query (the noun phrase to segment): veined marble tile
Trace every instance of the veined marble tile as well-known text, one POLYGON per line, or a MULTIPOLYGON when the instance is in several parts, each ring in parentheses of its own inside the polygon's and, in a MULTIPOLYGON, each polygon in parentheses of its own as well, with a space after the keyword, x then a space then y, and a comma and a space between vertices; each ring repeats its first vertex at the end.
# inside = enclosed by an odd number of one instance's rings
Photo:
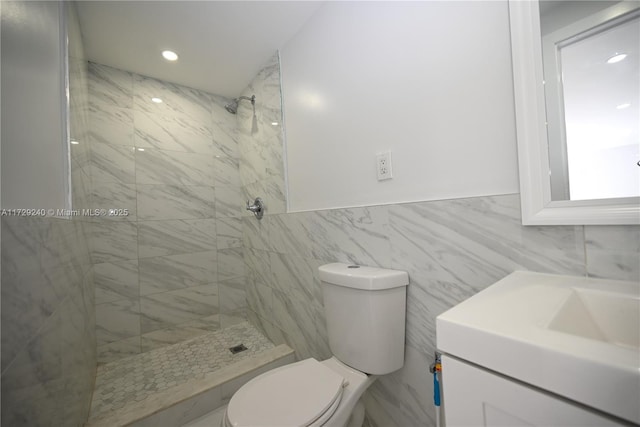
POLYGON ((246 295, 248 307, 261 318, 272 323, 275 322, 273 311, 273 290, 268 286, 259 282, 251 281, 246 281, 246 295))
POLYGON ((239 163, 239 175, 242 185, 248 185, 266 178, 265 160, 262 154, 262 147, 249 138, 245 138, 242 142, 240 150, 241 155, 239 163))
POLYGON ((307 217, 310 223, 309 228, 313 238, 309 239, 311 250, 311 258, 322 260, 346 262, 352 262, 357 264, 375 266, 389 266, 391 262, 390 246, 388 236, 388 229, 389 215, 387 206, 344 209, 321 211, 316 215, 312 214, 307 217), (317 236, 323 236, 325 240, 321 241, 317 236))
POLYGON ((105 262, 132 260, 138 258, 137 247, 137 240, 138 228, 136 223, 127 221, 100 221, 92 223, 90 227, 91 235, 92 261, 97 264, 105 262))
POLYGON ((433 281, 421 277, 414 271, 409 272, 410 283, 407 289, 406 324, 406 343, 427 354, 433 352, 436 348, 435 320, 437 316, 453 306, 476 293, 473 289, 457 283, 433 281))
MULTIPOLYGON (((256 197, 253 195, 258 195, 262 198, 265 205, 265 214, 273 215, 280 213, 286 213, 286 198, 284 194, 284 178, 268 177, 266 179, 245 185, 243 188, 245 195, 245 199, 249 199, 253 200, 256 197)), ((254 216, 248 211, 244 211, 243 216, 248 217, 254 216)))
POLYGON ((50 226, 51 220, 32 217, 14 217, 6 216, 0 218, 2 230, 2 238, 1 242, 2 248, 2 282, 5 283, 15 274, 22 271, 36 270, 40 269, 41 254, 45 231, 50 226))
POLYGON ((137 298, 128 300, 122 300, 106 303, 96 305, 96 338, 98 347, 110 343, 135 336, 140 334, 140 304, 137 298))
POLYGON ((215 169, 215 186, 241 186, 242 184, 240 180, 239 169, 239 160, 231 157, 216 156, 214 160, 215 164, 214 171, 215 169))
POLYGON ((144 147, 186 152, 199 153, 210 155, 214 154, 214 146, 212 141, 211 126, 210 120, 203 122, 188 119, 171 115, 167 116, 140 110, 136 110, 134 114, 135 132, 135 147, 144 147))
POLYGON ((277 125, 272 125, 272 123, 282 123, 282 112, 280 106, 274 107, 265 105, 261 105, 257 112, 257 117, 258 123, 257 130, 252 128, 252 137, 264 144, 264 142, 274 137, 281 138, 281 127, 277 125))
POLYGON ((214 172, 213 157, 196 153, 190 153, 174 151, 169 151, 153 149, 146 149, 143 151, 135 151, 136 167, 136 180, 137 184, 193 185, 197 186, 214 184, 214 172))
POLYGON ((269 207, 269 211, 271 214, 286 213, 287 208, 285 183, 284 176, 268 176, 264 183, 265 187, 265 198, 270 199, 269 207))
POLYGON ((220 322, 221 328, 225 328, 233 326, 247 321, 247 313, 248 309, 245 305, 245 307, 241 307, 237 309, 232 312, 223 314, 220 315, 220 322))
POLYGON ((69 145, 70 153, 72 173, 86 168, 90 161, 90 146, 92 139, 88 131, 80 130, 75 131, 70 129, 69 139, 79 143, 69 145))
POLYGON ((100 217, 99 220, 110 220, 133 221, 137 221, 137 209, 136 188, 135 184, 126 184, 115 182, 94 182, 91 189, 91 209, 115 209, 119 211, 127 210, 130 215, 122 216, 110 216, 100 217))
POLYGON ((29 342, 24 342, 16 356, 8 366, 3 366, 2 384, 3 392, 8 389, 19 389, 59 379, 62 375, 62 349, 59 338, 60 324, 60 311, 52 315, 35 336, 31 337, 29 342))
POLYGON ((54 425, 63 425, 64 419, 60 406, 64 404, 62 396, 66 396, 68 392, 65 388, 65 379, 60 378, 26 387, 17 388, 6 386, 7 374, 3 375, 2 392, 2 401, 4 407, 2 413, 2 421, 3 425, 17 426, 54 425))
POLYGON ((312 254, 309 240, 314 237, 305 218, 306 213, 293 213, 291 214, 278 214, 269 216, 268 233, 268 240, 273 251, 286 254, 302 256, 304 258, 312 258, 312 254))
POLYGON ((135 183, 136 171, 136 166, 134 158, 134 147, 116 145, 99 143, 94 143, 92 146, 91 169, 91 175, 93 183, 108 182, 113 182, 129 184, 135 183))
POLYGON ((71 194, 72 200, 71 200, 73 209, 81 210, 90 208, 90 190, 91 182, 89 164, 83 169, 76 164, 75 160, 71 159, 71 194))
POLYGON ((425 366, 429 366, 433 361, 433 353, 426 355, 416 350, 409 346, 405 346, 405 363, 403 368, 398 373, 402 382, 402 386, 399 397, 400 408, 408 425, 436 425, 435 418, 435 409, 434 405, 427 405, 424 403, 433 399, 433 376, 425 366))
POLYGON ((133 337, 98 346, 97 351, 97 360, 98 364, 104 364, 112 362, 119 359, 141 353, 141 336, 135 336, 133 337))
POLYGON ((92 387, 92 376, 96 358, 95 337, 95 319, 93 306, 86 307, 84 297, 80 292, 70 294, 61 307, 61 321, 58 337, 61 347, 65 350, 65 355, 62 359, 62 372, 64 377, 71 377, 70 382, 74 385, 69 388, 81 392, 79 399, 90 399, 82 391, 88 392, 92 387), (85 373, 81 376, 76 375, 79 370, 85 373))
POLYGON ((241 247, 243 246, 243 230, 242 219, 238 218, 217 218, 216 223, 216 241, 218 250, 223 249, 241 247))
POLYGON ((208 186, 184 186, 162 185, 148 185, 138 184, 137 189, 138 219, 143 220, 189 219, 202 218, 215 218, 215 198, 214 187, 208 186))
POLYGON ((244 248, 244 257, 247 279, 250 281, 256 282, 272 288, 276 287, 273 283, 274 276, 271 273, 270 252, 249 248, 244 248))
POLYGON ((272 215, 269 228, 270 240, 277 252, 286 253, 292 255, 300 255, 304 258, 318 259, 334 262, 344 262, 372 266, 389 266, 391 262, 390 247, 387 235, 388 219, 388 206, 342 209, 326 211, 308 212, 291 215, 272 215))
POLYGON ((145 221, 138 223, 138 253, 140 258, 207 251, 216 249, 215 238, 216 234, 215 219, 195 219, 193 220, 179 220, 145 221))
POLYGON ((429 271, 429 279, 450 283, 459 283, 478 291, 490 285, 513 271, 520 269, 551 273, 584 275, 584 244, 581 226, 525 227, 521 225, 519 199, 517 195, 506 195, 398 205, 390 207, 391 237, 394 267, 411 271, 429 271))
POLYGON ((211 95, 212 105, 212 120, 213 132, 212 132, 214 143, 219 150, 218 155, 238 158, 238 149, 236 127, 237 117, 227 112, 224 106, 232 101, 230 99, 216 95, 211 95))
POLYGON ((216 217, 218 218, 235 217, 239 217, 243 215, 245 210, 247 200, 244 199, 242 190, 240 187, 220 186, 215 187, 216 217))
POLYGON ((88 252, 88 246, 85 239, 81 222, 62 219, 52 218, 49 227, 43 233, 43 239, 40 262, 42 268, 47 269, 58 267, 72 263, 77 265, 89 263, 88 252))
POLYGON ((283 144, 283 139, 281 131, 278 131, 274 136, 264 142, 264 151, 265 168, 267 176, 284 176, 283 144))
POLYGON ((5 370, 9 364, 31 339, 37 335, 39 330, 47 323, 52 322, 51 317, 67 295, 71 286, 63 281, 67 276, 62 268, 50 270, 37 270, 23 271, 9 275, 3 272, 1 301, 2 327, 1 335, 2 343, 2 369, 5 370))
POLYGON ((142 351, 145 352, 177 343, 208 333, 216 329, 200 328, 190 324, 193 322, 186 322, 186 323, 171 327, 150 332, 142 335, 141 338, 142 351))
POLYGON ((234 128, 229 128, 223 123, 216 121, 214 116, 214 121, 212 125, 212 131, 214 151, 214 155, 224 156, 234 158, 239 158, 238 137, 234 128))
POLYGON ((133 109, 118 107, 104 103, 96 102, 89 105, 90 123, 89 134, 92 142, 129 146, 134 146, 134 132, 133 109))
POLYGON ((285 294, 277 290, 273 290, 273 318, 274 324, 280 328, 289 340, 289 345, 296 350, 296 353, 305 358, 311 356, 313 347, 317 337, 317 331, 315 325, 316 318, 313 314, 313 310, 306 301, 302 301, 290 295, 285 294))
POLYGON ((312 349, 314 356, 319 360, 325 360, 333 356, 329 343, 328 332, 327 332, 325 311, 323 306, 316 306, 318 307, 313 307, 315 312, 314 323, 316 327, 316 339, 314 343, 312 343, 312 349))
POLYGON ((367 415, 375 427, 402 427, 412 425, 404 423, 399 399, 402 389, 402 385, 399 376, 395 373, 382 376, 375 382, 371 385, 365 394, 363 399, 367 415))
POLYGON ((246 278, 244 277, 237 278, 221 281, 218 283, 219 289, 219 299, 220 313, 224 315, 232 315, 240 310, 244 310, 247 306, 246 295, 246 278))
POLYGON ((265 215, 261 220, 257 220, 256 216, 252 215, 251 216, 242 218, 242 240, 244 247, 262 250, 267 250, 271 249, 269 239, 269 224, 271 217, 270 215, 265 215))
POLYGON ((211 119, 211 98, 207 93, 183 86, 158 80, 152 78, 139 75, 134 75, 134 103, 136 110, 167 116, 185 118, 197 121, 201 123, 209 123, 211 119), (161 103, 155 103, 150 100, 154 97, 158 97, 164 101, 161 103))
POLYGON ((590 276, 611 279, 635 281, 640 281, 640 226, 636 225, 607 226, 598 226, 586 225, 585 229, 587 274, 590 276))
POLYGON ((91 62, 89 62, 89 71, 88 75, 89 81, 89 92, 91 103, 94 104, 98 102, 112 106, 127 108, 133 108, 133 78, 132 74, 125 71, 91 62))
POLYGON ((216 251, 201 252, 139 259, 140 279, 140 295, 144 295, 212 283, 216 281, 217 265, 217 255, 216 251))
POLYGON ((222 281, 245 276, 245 268, 243 256, 243 248, 229 248, 227 249, 218 250, 217 258, 218 260, 218 270, 217 275, 218 281, 222 281))
POLYGON ((141 325, 143 333, 165 328, 199 318, 213 315, 219 313, 218 298, 218 287, 215 283, 201 286, 143 296, 140 300, 142 314, 141 325))
MULTIPOLYGON (((255 116, 251 103, 248 102, 239 104, 236 115, 238 135, 250 136, 252 137, 260 134, 259 125, 260 125, 258 117, 261 108, 260 101, 256 98, 255 116)), ((249 90, 247 93, 253 93, 253 90, 249 90)))
POLYGON ((408 271, 410 279, 407 302, 407 343, 428 355, 435 349, 435 318, 449 308, 499 280, 511 272, 520 269, 554 273, 579 275, 583 267, 583 243, 581 227, 523 227, 520 223, 520 208, 518 195, 507 195, 398 205, 390 207, 391 240, 393 261, 392 268, 408 271))
POLYGON ((270 252, 269 256, 272 278, 271 282, 275 288, 283 293, 294 297, 301 301, 307 301, 307 304, 314 305, 321 305, 322 299, 322 291, 317 272, 318 267, 325 264, 325 261, 312 260, 306 259, 296 256, 270 252))
POLYGON ((215 314, 210 316, 201 317, 195 320, 189 321, 179 325, 182 327, 195 328, 210 332, 214 331, 218 331, 221 327, 220 316, 219 314, 215 314))
POLYGON ((130 300, 136 299, 140 293, 140 288, 138 282, 138 260, 129 261, 95 264, 93 269, 94 271, 95 295, 95 303, 98 304, 125 299, 130 300))

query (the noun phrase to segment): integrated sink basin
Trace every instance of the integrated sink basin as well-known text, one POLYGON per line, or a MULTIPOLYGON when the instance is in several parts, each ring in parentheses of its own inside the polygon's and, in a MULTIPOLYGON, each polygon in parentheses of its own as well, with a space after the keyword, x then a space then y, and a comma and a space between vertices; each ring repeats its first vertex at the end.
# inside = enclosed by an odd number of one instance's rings
POLYGON ((569 296, 559 309, 549 324, 550 329, 590 339, 597 340, 617 346, 628 347, 637 351, 640 347, 640 299, 637 295, 633 295, 580 288, 573 288, 569 296))
POLYGON ((513 273, 439 316, 436 321, 437 345, 439 351, 581 404, 622 421, 640 424, 640 282, 619 281, 518 271, 513 273))

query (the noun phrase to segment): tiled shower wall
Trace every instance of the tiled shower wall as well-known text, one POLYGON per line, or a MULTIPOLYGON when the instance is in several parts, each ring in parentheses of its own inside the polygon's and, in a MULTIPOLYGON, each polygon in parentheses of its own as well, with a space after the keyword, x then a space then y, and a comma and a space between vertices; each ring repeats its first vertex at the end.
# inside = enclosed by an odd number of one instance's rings
POLYGON ((92 225, 93 258, 96 288, 96 325, 99 363, 174 343, 245 319, 244 276, 241 218, 243 203, 238 167, 238 147, 235 134, 236 118, 224 109, 228 99, 189 88, 97 64, 90 63, 89 75, 92 156, 91 167, 93 208, 128 209, 128 216, 105 216, 96 218, 92 225), (162 103, 151 102, 153 96, 162 99, 162 103))
MULTIPOLYGON (((96 365, 94 298, 94 288, 88 241, 88 223, 84 217, 74 217, 70 219, 14 217, 2 217, 2 377, 2 426, 82 426, 87 417, 95 379, 96 365)), ((69 3, 67 9, 69 50, 70 138, 82 143, 70 146, 73 209, 88 209, 90 179, 86 168, 90 154, 87 143, 88 121, 87 70, 75 8, 69 3)))
MULTIPOLYGON (((249 101, 241 101, 238 111, 237 130, 239 145, 240 160, 239 167, 241 181, 245 196, 253 201, 257 197, 261 197, 266 205, 267 213, 286 213, 285 179, 283 155, 282 104, 281 97, 279 56, 276 54, 271 57, 242 94, 247 97, 256 96, 255 110, 249 101)), ((260 226, 250 213, 246 213, 244 223, 249 226, 260 226)))

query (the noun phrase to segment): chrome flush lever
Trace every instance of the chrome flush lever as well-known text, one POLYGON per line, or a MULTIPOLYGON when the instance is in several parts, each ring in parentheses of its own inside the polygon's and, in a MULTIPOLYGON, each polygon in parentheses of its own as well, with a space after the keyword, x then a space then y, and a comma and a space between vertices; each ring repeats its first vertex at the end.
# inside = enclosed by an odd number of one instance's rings
POLYGON ((250 201, 247 201, 246 208, 248 210, 254 213, 254 214, 258 220, 262 219, 264 212, 264 204, 261 198, 257 197, 252 205, 250 205, 250 201))

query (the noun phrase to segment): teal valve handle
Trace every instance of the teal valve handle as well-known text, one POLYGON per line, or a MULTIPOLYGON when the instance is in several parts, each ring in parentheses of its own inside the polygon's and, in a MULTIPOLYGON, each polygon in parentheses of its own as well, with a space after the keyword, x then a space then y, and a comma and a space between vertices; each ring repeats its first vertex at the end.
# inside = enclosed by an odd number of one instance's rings
POLYGON ((440 390, 439 381, 437 375, 437 371, 433 371, 433 376, 434 382, 433 380, 434 390, 434 406, 439 407, 441 403, 440 400, 440 390))

